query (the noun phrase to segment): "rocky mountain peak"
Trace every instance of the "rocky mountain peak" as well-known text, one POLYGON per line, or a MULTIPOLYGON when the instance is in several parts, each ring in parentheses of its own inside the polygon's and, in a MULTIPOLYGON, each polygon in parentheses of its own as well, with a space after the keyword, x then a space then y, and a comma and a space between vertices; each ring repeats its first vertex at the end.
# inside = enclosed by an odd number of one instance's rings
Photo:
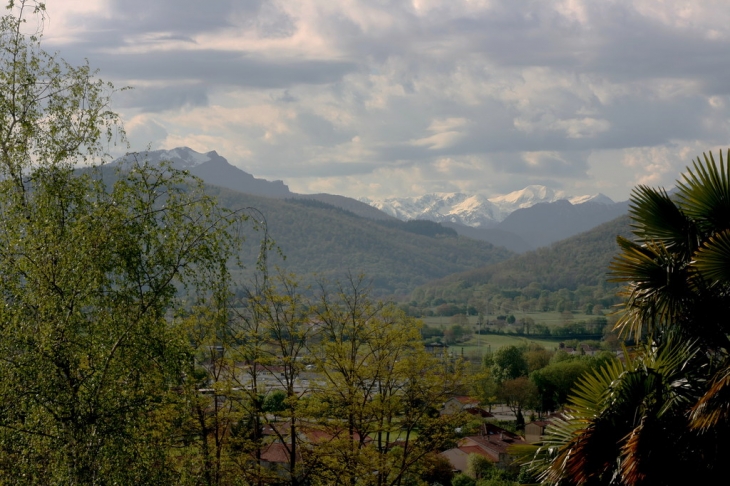
POLYGON ((541 203, 552 203, 563 200, 574 205, 590 202, 609 204, 615 203, 609 198, 601 194, 572 197, 563 192, 540 185, 530 185, 521 190, 511 192, 505 195, 490 197, 480 194, 450 193, 432 193, 417 197, 389 198, 374 201, 367 199, 362 200, 386 213, 403 220, 416 219, 426 219, 441 222, 452 222, 474 227, 491 227, 499 223, 516 210, 528 208, 541 203))

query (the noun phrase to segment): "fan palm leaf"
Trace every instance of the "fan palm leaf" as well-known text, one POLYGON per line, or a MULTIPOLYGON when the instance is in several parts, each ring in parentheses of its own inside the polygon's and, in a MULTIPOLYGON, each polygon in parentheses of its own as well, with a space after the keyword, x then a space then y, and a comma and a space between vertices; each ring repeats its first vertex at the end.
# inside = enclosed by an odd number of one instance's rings
MULTIPOLYGON (((710 234, 730 228, 730 165, 726 166, 720 150, 719 167, 715 161, 712 153, 703 154, 704 163, 698 158, 682 177, 683 180, 677 181, 678 192, 677 196, 680 206, 684 213, 695 221, 702 233, 710 234)), ((727 154, 730 158, 730 149, 727 154)))
POLYGON ((666 459, 668 452, 661 442, 687 428, 685 412, 695 393, 692 378, 695 371, 692 363, 697 353, 696 345, 674 340, 643 349, 639 357, 622 363, 617 360, 582 378, 573 390, 565 420, 555 421, 546 431, 546 437, 531 466, 536 471, 540 471, 544 480, 557 484, 656 484, 657 461, 666 459))
POLYGON ((628 283, 622 293, 627 299, 625 310, 617 325, 619 329, 633 334, 638 339, 644 331, 651 333, 658 327, 670 322, 686 311, 687 304, 694 295, 690 277, 692 270, 684 259, 680 258, 661 243, 648 243, 642 246, 622 237, 618 237, 617 242, 623 251, 609 265, 609 280, 628 283))
POLYGON ((730 307, 730 166, 720 153, 718 162, 711 152, 696 159, 677 183, 677 194, 671 197, 665 190, 639 186, 632 193, 629 212, 636 241, 618 237, 620 253, 612 262, 609 271, 610 279, 624 284, 625 308, 616 326, 654 345, 638 348, 636 357, 624 363, 613 363, 583 378, 574 389, 565 420, 557 422, 546 431, 547 435, 532 464, 547 482, 559 484, 591 485, 595 484, 622 485, 683 484, 689 482, 709 484, 724 458, 730 455, 730 445, 725 445, 730 426, 730 323, 726 315, 730 307))
POLYGON ((698 245, 697 229, 692 219, 688 218, 670 197, 664 189, 656 189, 645 186, 637 186, 632 192, 629 208, 629 213, 633 221, 632 226, 634 235, 642 241, 659 243, 674 252, 679 253, 684 257, 690 257, 698 245))
POLYGON ((720 284, 727 286, 730 281, 730 229, 727 229, 712 236, 695 252, 693 264, 697 269, 706 281, 720 284))
POLYGON ((719 372, 707 391, 692 409, 692 426, 697 429, 707 430, 722 423, 727 423, 730 416, 730 366, 726 365, 723 370, 719 372))

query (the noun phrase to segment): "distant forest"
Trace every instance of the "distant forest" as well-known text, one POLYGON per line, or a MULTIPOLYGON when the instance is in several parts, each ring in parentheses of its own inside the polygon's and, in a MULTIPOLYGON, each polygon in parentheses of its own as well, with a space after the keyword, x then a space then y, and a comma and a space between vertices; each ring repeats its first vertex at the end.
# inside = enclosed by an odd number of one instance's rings
POLYGON ((616 294, 619 288, 618 284, 608 281, 608 265, 617 252, 616 235, 631 236, 628 216, 622 216, 590 231, 537 250, 514 257, 506 261, 449 276, 418 288, 412 293, 408 309, 414 315, 443 315, 487 313, 509 314, 515 312, 555 311, 560 312, 577 310, 590 314, 610 307, 622 301, 616 294))

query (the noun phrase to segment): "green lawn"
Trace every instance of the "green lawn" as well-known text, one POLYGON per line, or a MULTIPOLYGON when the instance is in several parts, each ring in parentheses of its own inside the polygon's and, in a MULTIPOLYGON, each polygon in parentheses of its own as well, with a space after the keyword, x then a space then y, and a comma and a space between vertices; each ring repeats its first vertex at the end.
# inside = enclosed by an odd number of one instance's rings
MULTIPOLYGON (((566 321, 564 316, 558 312, 520 312, 518 311, 513 314, 518 321, 524 317, 529 317, 533 319, 536 324, 544 324, 548 326, 564 325, 566 321)), ((451 317, 441 316, 421 317, 420 319, 427 325, 445 328, 451 325, 451 317)), ((571 315, 573 321, 586 321, 601 316, 595 315, 588 315, 581 313, 575 313, 571 315)), ((468 318, 470 323, 477 326, 477 316, 469 316, 468 318)), ((491 321, 496 320, 496 315, 490 314, 487 318, 491 321)))
MULTIPOLYGON (((450 352, 474 358, 480 356, 489 351, 494 352, 503 346, 510 345, 518 345, 532 342, 542 345, 548 350, 553 350, 557 348, 559 342, 564 341, 570 337, 540 338, 532 338, 528 336, 522 336, 515 334, 484 334, 480 336, 476 335, 477 316, 469 316, 469 321, 474 327, 475 334, 468 342, 455 344, 448 348, 450 352)), ((565 316, 558 312, 533 312, 529 313, 515 312, 516 320, 526 317, 531 317, 536 324, 542 324, 552 327, 560 326, 566 323, 565 316)), ((439 316, 421 318, 427 326, 445 329, 452 325, 451 317, 439 316)), ((572 315, 572 321, 587 321, 598 316, 577 313, 572 315)), ((507 332, 516 330, 517 326, 508 326, 504 328, 507 332)), ((496 316, 490 314, 489 319, 493 320, 496 316)))

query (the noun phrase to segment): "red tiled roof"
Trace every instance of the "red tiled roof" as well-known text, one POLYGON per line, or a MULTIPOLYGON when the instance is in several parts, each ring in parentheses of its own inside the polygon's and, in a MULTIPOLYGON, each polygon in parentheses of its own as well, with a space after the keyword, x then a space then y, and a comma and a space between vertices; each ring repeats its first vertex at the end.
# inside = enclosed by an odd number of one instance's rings
POLYGON ((464 404, 478 404, 479 400, 478 399, 467 396, 455 396, 457 397, 452 397, 461 403, 464 404))
POLYGON ((271 463, 278 463, 289 464, 289 453, 285 445, 281 443, 276 442, 271 444, 270 444, 263 449, 261 453, 261 460, 271 463))
POLYGON ((478 415, 483 418, 489 418, 494 417, 494 415, 487 411, 483 409, 478 407, 473 407, 475 408, 467 408, 465 411, 470 414, 474 415, 478 415))
POLYGON ((479 446, 475 446, 465 445, 457 448, 467 454, 477 454, 482 456, 493 461, 495 459, 491 455, 486 452, 483 448, 479 446))

